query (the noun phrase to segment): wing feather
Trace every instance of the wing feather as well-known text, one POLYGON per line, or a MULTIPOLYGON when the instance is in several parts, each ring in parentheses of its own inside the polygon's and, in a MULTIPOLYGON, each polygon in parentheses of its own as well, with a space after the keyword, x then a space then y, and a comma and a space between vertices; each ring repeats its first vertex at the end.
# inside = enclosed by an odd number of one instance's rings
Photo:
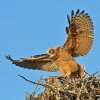
POLYGON ((65 48, 71 52, 72 56, 83 56, 87 54, 90 50, 92 46, 93 42, 93 38, 94 34, 93 29, 94 29, 93 27, 93 23, 89 15, 88 14, 87 12, 85 15, 84 11, 80 12, 79 11, 78 9, 76 13, 74 17, 74 14, 70 22, 69 26, 67 30, 68 36, 68 38, 64 45, 64 49, 65 48))
POLYGON ((36 70, 42 70, 47 71, 54 72, 58 70, 57 66, 54 65, 50 60, 49 58, 48 60, 48 55, 44 54, 46 55, 39 55, 33 56, 29 58, 22 58, 18 60, 13 60, 10 56, 6 56, 7 59, 11 61, 13 61, 11 62, 17 66, 19 66, 25 68, 36 70))

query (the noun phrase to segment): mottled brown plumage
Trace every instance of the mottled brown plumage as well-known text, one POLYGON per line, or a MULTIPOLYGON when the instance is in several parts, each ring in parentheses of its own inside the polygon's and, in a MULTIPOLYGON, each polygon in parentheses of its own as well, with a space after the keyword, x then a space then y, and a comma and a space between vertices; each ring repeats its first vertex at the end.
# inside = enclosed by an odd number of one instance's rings
POLYGON ((53 72, 59 70, 64 77, 66 76, 70 76, 76 73, 80 73, 85 70, 75 61, 74 57, 81 56, 83 56, 87 54, 90 50, 92 46, 93 42, 93 23, 90 17, 86 12, 85 14, 83 10, 81 13, 78 9, 75 15, 73 10, 71 14, 71 19, 69 15, 67 15, 68 23, 69 23, 69 27, 66 27, 66 31, 68 36, 66 41, 63 46, 59 47, 55 47, 51 48, 48 49, 46 54, 38 55, 33 56, 29 58, 22 58, 18 60, 13 60, 10 56, 6 56, 6 58, 12 61, 13 63, 14 64, 18 66, 35 70, 42 70, 49 71, 53 72))

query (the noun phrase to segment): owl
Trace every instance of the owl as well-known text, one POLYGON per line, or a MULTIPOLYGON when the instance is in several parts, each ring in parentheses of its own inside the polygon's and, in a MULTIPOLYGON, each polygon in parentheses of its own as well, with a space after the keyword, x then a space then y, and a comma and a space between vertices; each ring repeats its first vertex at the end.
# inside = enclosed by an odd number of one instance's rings
POLYGON ((49 48, 45 54, 43 54, 32 56, 28 58, 21 58, 18 60, 13 60, 10 56, 6 56, 7 59, 11 61, 11 62, 17 66, 19 66, 25 68, 36 70, 50 71, 51 72, 60 71, 62 77, 64 77, 71 76, 71 75, 80 73, 85 70, 83 68, 80 64, 79 65, 75 59, 75 57, 83 56, 87 54, 90 50, 92 46, 93 42, 94 35, 93 28, 93 24, 92 20, 88 14, 87 12, 86 14, 84 10, 80 12, 79 8, 74 14, 74 12, 72 9, 71 16, 67 15, 68 22, 69 26, 67 27, 66 28, 67 39, 63 45, 59 47, 53 47, 49 48))

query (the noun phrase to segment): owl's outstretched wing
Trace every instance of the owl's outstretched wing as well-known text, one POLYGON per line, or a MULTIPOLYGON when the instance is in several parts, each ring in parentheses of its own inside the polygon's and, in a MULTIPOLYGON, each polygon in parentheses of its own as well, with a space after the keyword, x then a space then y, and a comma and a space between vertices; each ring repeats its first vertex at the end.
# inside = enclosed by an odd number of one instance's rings
POLYGON ((48 55, 46 54, 41 54, 43 55, 39 55, 33 56, 29 58, 22 58, 18 60, 13 60, 10 56, 6 56, 7 59, 11 61, 11 62, 17 66, 19 66, 25 68, 36 70, 42 70, 47 71, 54 72, 58 70, 57 66, 54 65, 48 57, 48 55))
POLYGON ((72 11, 71 15, 71 19, 69 15, 67 16, 69 25, 69 27, 66 27, 66 31, 68 35, 68 38, 63 47, 68 50, 69 50, 69 51, 72 55, 74 57, 79 56, 83 56, 87 54, 90 50, 92 46, 93 42, 93 38, 94 34, 93 29, 93 23, 89 15, 87 14, 89 13, 84 13, 84 11, 80 12, 78 9, 77 11, 74 15, 74 11, 72 11))

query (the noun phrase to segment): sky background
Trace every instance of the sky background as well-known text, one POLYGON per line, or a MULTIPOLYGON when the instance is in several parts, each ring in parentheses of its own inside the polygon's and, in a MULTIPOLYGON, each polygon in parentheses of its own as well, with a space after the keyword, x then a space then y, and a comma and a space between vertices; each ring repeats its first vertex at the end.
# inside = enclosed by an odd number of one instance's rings
POLYGON ((84 10, 89 13, 94 23, 94 32, 95 34, 94 39, 95 37, 94 42, 91 52, 86 56, 77 58, 77 61, 85 66, 86 66, 86 71, 91 74, 96 72, 98 69, 100 72, 100 35, 99 31, 100 27, 100 0, 0 0, 0 99, 3 100, 25 100, 25 92, 29 92, 30 93, 34 90, 35 86, 35 85, 29 83, 18 77, 18 74, 22 75, 34 81, 38 81, 41 76, 46 77, 52 75, 59 75, 59 72, 51 73, 40 71, 29 70, 18 67, 12 64, 7 60, 5 59, 5 55, 6 55, 10 54, 14 59, 18 59, 24 57, 29 57, 36 54, 40 54, 45 53, 48 48, 50 47, 63 45, 65 40, 66 40, 66 36, 65 27, 69 25, 66 18, 67 14, 70 14, 72 10, 76 11, 77 9, 84 10))

